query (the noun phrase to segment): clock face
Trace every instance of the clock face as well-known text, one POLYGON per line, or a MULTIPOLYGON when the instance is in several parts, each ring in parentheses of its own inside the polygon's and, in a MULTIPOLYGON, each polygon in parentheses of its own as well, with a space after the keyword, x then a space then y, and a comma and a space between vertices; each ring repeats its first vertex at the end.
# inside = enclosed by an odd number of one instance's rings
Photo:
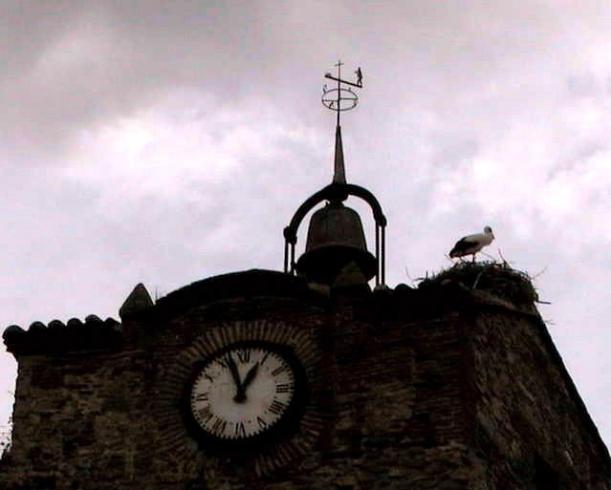
POLYGON ((217 439, 229 441, 245 440, 264 434, 274 427, 286 416, 296 397, 296 374, 289 356, 270 346, 245 344, 240 346, 230 347, 207 361, 196 375, 190 390, 190 410, 198 426, 207 434, 217 439))

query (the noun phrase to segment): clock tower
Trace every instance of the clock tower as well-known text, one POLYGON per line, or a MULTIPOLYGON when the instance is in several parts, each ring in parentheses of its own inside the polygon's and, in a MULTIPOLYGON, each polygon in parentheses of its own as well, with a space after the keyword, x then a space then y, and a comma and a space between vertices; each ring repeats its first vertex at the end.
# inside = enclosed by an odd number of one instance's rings
POLYGON ((302 202, 286 228, 283 271, 252 270, 205 278, 153 302, 144 285, 137 285, 119 309, 120 321, 95 317, 7 327, 2 338, 19 365, 13 420, 13 446, 0 462, 0 488, 8 490, 146 490, 245 489, 362 490, 384 489, 563 490, 611 490, 610 457, 535 307, 537 296, 527 276, 502 264, 462 263, 421 282, 417 289, 401 284, 391 288, 385 284, 385 232, 387 220, 377 199, 369 190, 346 181, 340 115, 358 104, 355 91, 363 86, 360 68, 354 81, 343 79, 338 62, 336 75, 325 75, 335 87, 323 90, 323 104, 337 113, 333 182, 302 202), (370 208, 375 225, 373 247, 368 248, 359 214, 345 204, 351 198, 362 199, 370 208), (296 257, 298 230, 311 211, 304 251, 296 257))

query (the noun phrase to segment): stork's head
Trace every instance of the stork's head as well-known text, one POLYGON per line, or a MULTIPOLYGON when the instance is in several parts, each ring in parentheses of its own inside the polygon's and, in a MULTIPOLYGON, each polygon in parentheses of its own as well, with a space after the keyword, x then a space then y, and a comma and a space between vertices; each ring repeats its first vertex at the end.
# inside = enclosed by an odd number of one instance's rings
POLYGON ((492 230, 490 226, 485 226, 484 231, 485 233, 491 235, 494 239, 494 235, 492 230))

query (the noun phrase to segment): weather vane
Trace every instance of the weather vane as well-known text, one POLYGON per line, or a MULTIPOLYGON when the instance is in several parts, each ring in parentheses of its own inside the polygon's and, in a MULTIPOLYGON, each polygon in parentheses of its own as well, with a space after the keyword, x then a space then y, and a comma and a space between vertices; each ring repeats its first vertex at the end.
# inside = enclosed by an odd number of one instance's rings
POLYGON ((340 116, 341 112, 350 110, 355 108, 358 103, 358 98, 357 93, 353 92, 352 87, 363 88, 362 79, 362 72, 359 66, 355 72, 357 78, 355 82, 348 81, 341 78, 341 68, 343 64, 340 60, 333 66, 337 67, 337 77, 333 76, 329 73, 325 73, 325 78, 337 82, 337 88, 328 89, 326 83, 323 87, 322 103, 327 108, 337 113, 337 126, 340 126, 340 116), (348 85, 348 88, 343 88, 342 84, 348 85))

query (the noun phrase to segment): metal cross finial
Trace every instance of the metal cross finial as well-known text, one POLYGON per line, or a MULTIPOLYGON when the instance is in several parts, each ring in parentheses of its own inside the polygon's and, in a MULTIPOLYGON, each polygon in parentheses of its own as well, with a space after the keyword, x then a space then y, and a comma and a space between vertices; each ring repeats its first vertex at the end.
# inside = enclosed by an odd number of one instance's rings
POLYGON ((342 60, 338 60, 338 62, 333 66, 337 67, 337 77, 338 79, 341 78, 341 66, 342 66, 345 64, 340 61, 342 60))
POLYGON ((347 81, 341 78, 341 67, 345 64, 340 60, 333 66, 337 67, 337 76, 333 76, 329 73, 324 74, 326 78, 337 82, 337 88, 331 89, 327 89, 327 84, 324 85, 323 90, 322 102, 325 107, 337 113, 337 126, 340 127, 340 113, 355 108, 358 102, 358 96, 354 93, 350 87, 343 89, 342 84, 358 88, 362 88, 362 72, 360 67, 354 72, 357 76, 356 82, 347 81))

